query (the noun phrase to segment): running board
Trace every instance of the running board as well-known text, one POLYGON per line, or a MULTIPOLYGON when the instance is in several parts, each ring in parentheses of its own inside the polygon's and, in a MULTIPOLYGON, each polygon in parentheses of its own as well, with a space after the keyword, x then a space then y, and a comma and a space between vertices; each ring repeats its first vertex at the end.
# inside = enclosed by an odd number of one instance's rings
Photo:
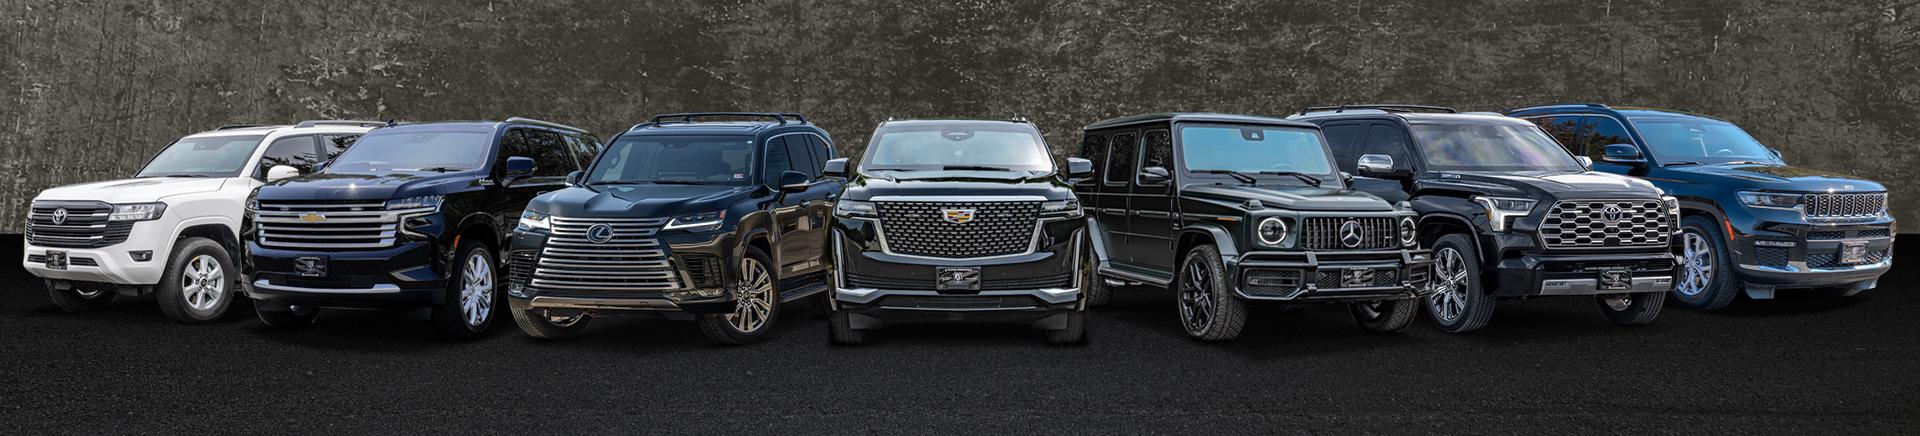
POLYGON ((811 283, 797 286, 782 292, 782 304, 809 297, 828 290, 828 285, 822 281, 816 281, 811 283))

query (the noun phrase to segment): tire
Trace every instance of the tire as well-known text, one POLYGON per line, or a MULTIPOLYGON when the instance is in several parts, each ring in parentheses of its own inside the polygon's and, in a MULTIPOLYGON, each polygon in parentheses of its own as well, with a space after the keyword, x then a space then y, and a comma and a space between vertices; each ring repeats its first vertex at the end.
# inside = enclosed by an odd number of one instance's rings
POLYGON ((1415 317, 1415 313, 1420 310, 1419 299, 1408 298, 1406 299, 1360 303, 1350 303, 1350 310, 1361 327, 1369 332, 1382 333, 1398 332, 1410 325, 1415 317))
POLYGON ((1617 325, 1628 326, 1646 325, 1656 319, 1667 297, 1661 293, 1634 293, 1630 294, 1604 295, 1596 298, 1596 303, 1609 320, 1617 325), (1615 297, 1627 299, 1625 304, 1621 304, 1615 297))
POLYGON ((1066 327, 1056 330, 1049 330, 1047 333, 1048 343, 1058 345, 1076 345, 1086 343, 1087 338, 1086 329, 1087 316, 1085 310, 1075 310, 1068 313, 1066 327))
POLYGON ((833 344, 846 345, 862 345, 868 343, 870 339, 870 330, 852 328, 850 314, 846 312, 833 312, 829 317, 829 328, 830 340, 833 344))
POLYGON ((1675 302, 1686 308, 1704 311, 1721 309, 1730 304, 1742 291, 1739 281, 1733 274, 1731 260, 1724 254, 1728 253, 1725 236, 1713 220, 1704 216, 1693 216, 1684 219, 1680 239, 1682 250, 1679 279, 1670 295, 1675 302))
POLYGON ((552 340, 559 340, 577 337, 584 333, 592 320, 591 316, 583 313, 566 322, 556 323, 539 311, 533 310, 519 310, 513 311, 513 317, 520 330, 528 336, 539 339, 552 340))
POLYGON ((270 327, 278 329, 293 329, 302 328, 313 325, 316 321, 320 311, 318 307, 300 306, 291 306, 259 300, 254 300, 254 307, 259 319, 270 327))
POLYGON ((1081 272, 1088 282, 1083 288, 1088 305, 1094 307, 1104 306, 1110 303, 1116 288, 1108 285, 1102 277, 1095 271, 1094 252, 1089 248, 1084 254, 1079 266, 1081 272))
POLYGON ((113 302, 117 295, 114 291, 105 289, 83 290, 76 288, 59 289, 50 279, 45 285, 52 303, 66 312, 75 313, 96 311, 105 308, 113 302))
POLYGON ((444 337, 458 339, 474 339, 485 335, 497 316, 501 296, 498 290, 499 277, 493 257, 488 247, 482 243, 459 247, 455 265, 458 272, 450 278, 443 303, 432 310, 432 320, 437 331, 444 337))
POLYGON ((155 297, 162 313, 172 320, 185 324, 199 324, 213 321, 223 316, 238 293, 238 281, 234 275, 240 271, 234 266, 227 250, 213 240, 200 237, 187 237, 177 242, 168 260, 169 264, 156 288, 155 297))
POLYGON ((1484 292, 1478 255, 1467 235, 1456 233, 1442 236, 1434 246, 1433 292, 1424 299, 1427 313, 1433 318, 1442 330, 1449 333, 1468 333, 1485 327, 1489 322, 1497 301, 1484 292))
POLYGON ((781 306, 778 282, 767 255, 756 248, 748 247, 739 267, 740 273, 729 285, 736 301, 735 310, 724 314, 701 314, 697 322, 704 335, 712 342, 733 345, 753 344, 764 339, 777 321, 781 306))
POLYGON ((1246 303, 1232 294, 1226 280, 1226 270, 1216 247, 1212 245, 1204 245, 1194 248, 1187 253, 1177 274, 1173 287, 1176 293, 1182 325, 1190 337, 1205 341, 1225 341, 1237 337, 1244 325, 1247 312, 1246 303))

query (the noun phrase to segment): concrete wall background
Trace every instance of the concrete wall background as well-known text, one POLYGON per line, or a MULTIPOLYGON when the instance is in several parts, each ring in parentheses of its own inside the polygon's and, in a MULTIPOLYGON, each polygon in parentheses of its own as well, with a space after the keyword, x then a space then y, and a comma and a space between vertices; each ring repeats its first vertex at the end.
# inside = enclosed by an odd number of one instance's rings
POLYGON ((1130 1, 625 1, 0 0, 0 232, 20 232, 27 200, 44 187, 129 175, 160 147, 179 136, 224 124, 327 118, 430 120, 529 116, 587 127, 605 136, 656 113, 697 110, 777 110, 805 112, 834 134, 845 151, 858 150, 875 123, 888 117, 1024 115, 1039 124, 1056 147, 1073 144, 1078 127, 1099 119, 1149 111, 1190 110, 1280 115, 1308 104, 1394 102, 1450 105, 1466 110, 1495 110, 1556 101, 1594 101, 1692 110, 1732 119, 1801 165, 1889 181, 1901 220, 1920 220, 1920 175, 1916 128, 1920 126, 1920 3, 1911 0, 1773 1, 1130 1))

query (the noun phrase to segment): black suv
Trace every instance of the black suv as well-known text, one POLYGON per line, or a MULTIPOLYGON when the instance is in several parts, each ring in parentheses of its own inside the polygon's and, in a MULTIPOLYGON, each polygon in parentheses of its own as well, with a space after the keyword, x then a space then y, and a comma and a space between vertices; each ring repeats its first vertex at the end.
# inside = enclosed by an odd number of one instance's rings
POLYGON ((249 201, 248 262, 244 265, 259 318, 273 327, 299 327, 314 323, 320 307, 375 308, 432 308, 433 323, 442 334, 455 338, 483 335, 493 322, 498 293, 494 291, 499 275, 495 260, 527 202, 540 193, 562 188, 565 177, 591 161, 601 147, 598 139, 581 129, 537 120, 512 118, 502 122, 446 122, 400 125, 371 131, 316 174, 281 180, 261 187, 249 201))
MULTIPOLYGON (((865 343, 869 330, 891 320, 989 318, 1029 322, 1048 331, 1050 342, 1079 344, 1085 337, 1086 286, 1090 284, 1084 214, 1067 178, 1090 174, 1091 163, 1070 158, 1066 177, 1059 174, 1037 128, 1019 118, 1012 121, 942 120, 889 121, 879 125, 835 209, 834 246, 836 285, 830 335, 834 343, 865 343)), ((827 174, 848 176, 846 159, 828 162, 827 174)))
POLYGON ((1887 189, 1879 183, 1835 173, 1790 166, 1777 151, 1767 148, 1734 124, 1706 116, 1660 109, 1616 108, 1591 103, 1575 103, 1514 110, 1508 114, 1533 121, 1562 142, 1570 152, 1596 160, 1595 170, 1647 179, 1679 198, 1682 214, 1680 243, 1684 269, 1671 297, 1689 308, 1708 310, 1724 307, 1743 291, 1752 299, 1771 299, 1776 288, 1816 289, 1833 296, 1850 296, 1872 288, 1891 267, 1896 223, 1887 210, 1887 189))
POLYGON ((763 339, 776 321, 783 303, 823 294, 827 267, 824 257, 831 200, 843 184, 837 179, 820 177, 824 163, 836 157, 828 134, 797 113, 695 113, 660 115, 619 135, 585 173, 569 176, 570 187, 535 198, 521 215, 509 248, 510 272, 507 295, 516 321, 524 333, 537 338, 566 338, 580 334, 594 315, 651 314, 680 319, 694 318, 709 340, 733 345, 763 339), (754 121, 707 121, 722 118, 754 121))
POLYGON ((1353 105, 1308 108, 1290 118, 1317 123, 1323 128, 1343 170, 1361 175, 1356 188, 1391 199, 1409 199, 1420 216, 1422 243, 1434 250, 1434 292, 1427 297, 1427 311, 1445 331, 1457 333, 1480 329, 1489 322, 1497 300, 1541 296, 1593 296, 1610 321, 1624 325, 1647 324, 1656 318, 1676 275, 1671 239, 1677 232, 1678 209, 1676 201, 1645 181, 1590 171, 1585 160, 1569 154, 1536 126, 1494 113, 1459 113, 1451 108, 1405 105, 1353 105))
MULTIPOLYGON (((1347 178, 1337 170, 1317 125, 1253 116, 1181 113, 1141 115, 1101 121, 1085 127, 1080 156, 1102 165, 1098 176, 1077 182, 1074 187, 1092 217, 1100 287, 1144 284, 1177 291, 1181 322, 1189 336, 1207 341, 1236 338, 1244 323, 1248 303, 1346 303, 1365 329, 1384 332, 1401 330, 1412 321, 1431 263, 1429 252, 1418 249, 1413 210, 1349 188, 1347 178)), ((1111 292, 1100 288, 1093 295, 1111 292)))

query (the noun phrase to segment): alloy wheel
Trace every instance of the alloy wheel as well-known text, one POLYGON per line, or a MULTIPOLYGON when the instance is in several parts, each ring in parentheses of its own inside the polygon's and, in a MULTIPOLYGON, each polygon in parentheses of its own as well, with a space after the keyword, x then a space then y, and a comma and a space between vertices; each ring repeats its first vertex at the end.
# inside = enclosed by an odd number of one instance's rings
POLYGON ((774 307, 772 278, 763 264, 753 258, 744 258, 741 263, 740 268, 742 276, 735 288, 736 307, 734 311, 726 315, 726 319, 735 330, 742 333, 751 333, 763 328, 770 318, 774 307))
POLYGON ((1451 322, 1460 318, 1466 310, 1468 279, 1464 257, 1454 247, 1444 247, 1436 254, 1435 275, 1433 282, 1433 292, 1428 298, 1428 303, 1436 317, 1445 322, 1451 322))
POLYGON ((1186 273, 1180 285, 1179 299, 1181 316, 1184 325, 1189 332, 1198 333, 1210 326, 1214 313, 1214 299, 1211 274, 1204 261, 1193 260, 1188 262, 1186 273))
POLYGON ((217 259, 209 255, 201 254, 190 259, 181 275, 182 296, 189 307, 194 310, 203 312, 213 310, 226 296, 227 278, 217 259))
POLYGON ((1688 231, 1683 234, 1683 266, 1682 281, 1675 287, 1675 292, 1681 295, 1690 297, 1698 295, 1710 288, 1716 264, 1712 246, 1705 236, 1693 231, 1688 231))
POLYGON ((475 253, 465 262, 460 301, 462 312, 469 328, 477 328, 485 324, 490 316, 493 302, 494 278, 490 265, 485 256, 475 253))

